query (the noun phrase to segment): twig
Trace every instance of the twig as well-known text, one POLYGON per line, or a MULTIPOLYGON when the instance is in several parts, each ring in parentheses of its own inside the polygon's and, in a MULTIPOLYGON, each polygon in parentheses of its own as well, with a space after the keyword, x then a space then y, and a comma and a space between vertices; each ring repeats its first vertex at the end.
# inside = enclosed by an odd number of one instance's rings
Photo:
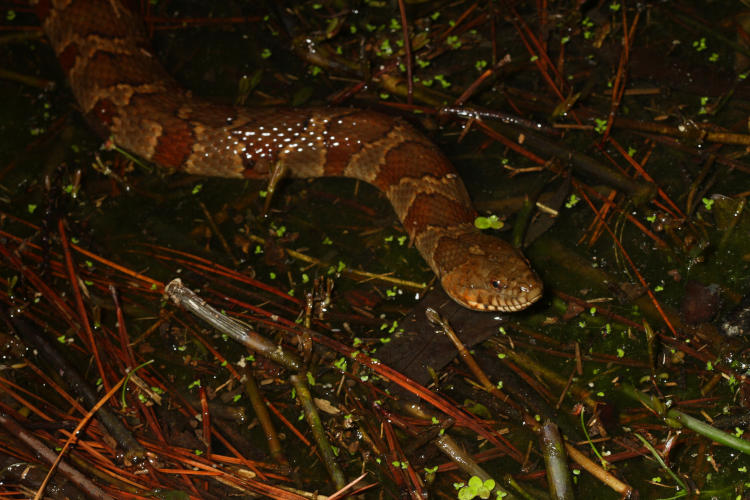
MULTIPOLYGON (((449 457, 464 472, 470 476, 474 476, 478 477, 483 481, 493 478, 482 467, 478 465, 474 459, 447 434, 443 434, 432 442, 438 449, 449 457)), ((495 490, 504 494, 503 498, 509 500, 517 498, 514 495, 496 484, 495 490)))
POLYGON ((701 435, 711 440, 732 448, 743 453, 750 455, 750 442, 746 440, 720 430, 679 410, 673 408, 667 409, 663 403, 655 397, 651 396, 639 391, 629 384, 623 384, 622 389, 623 393, 640 402, 659 416, 664 419, 667 424, 673 427, 679 428, 683 426, 688 428, 701 435))
POLYGON ((630 495, 632 488, 618 479, 594 462, 572 445, 566 442, 565 449, 569 458, 579 465, 593 476, 619 494, 624 498, 630 495))
MULTIPOLYGON (((396 278, 383 274, 378 274, 360 270, 348 268, 341 270, 342 274, 364 278, 367 280, 377 280, 413 289, 422 290, 426 288, 426 284, 396 278)), ((331 266, 331 264, 316 258, 308 256, 300 252, 290 249, 285 249, 286 253, 291 257, 312 264, 323 267, 331 266)), ((265 239, 255 235, 251 234, 247 238, 261 244, 265 244, 265 239)))
MULTIPOLYGON (((36 494, 38 495, 43 492, 52 472, 56 467, 62 473, 82 491, 91 498, 99 500, 115 500, 109 495, 92 482, 82 474, 67 463, 61 460, 64 452, 57 453, 49 448, 39 440, 27 432, 24 428, 8 415, 0 411, 0 423, 9 433, 22 441, 34 451, 44 461, 52 465, 47 476, 36 494)), ((84 418, 81 422, 87 422, 89 418, 84 418)))
MULTIPOLYGON (((22 317, 14 316, 9 321, 22 339, 35 347, 46 361, 52 365, 58 372, 64 374, 72 390, 89 405, 94 406, 98 404, 99 399, 96 392, 73 366, 37 332, 35 326, 22 317)), ((112 435, 119 445, 125 452, 125 459, 131 463, 139 463, 145 459, 145 450, 128 429, 124 426, 119 418, 107 407, 102 407, 96 417, 112 435)), ((7 318, 8 315, 4 308, 0 308, 0 312, 7 318)))
POLYGON ((256 382, 255 377, 251 370, 246 369, 245 374, 245 392, 249 398, 254 411, 265 434, 270 454, 276 462, 287 467, 289 463, 285 456, 274 425, 271 419, 268 409, 261 395, 256 382))
POLYGON ((194 292, 183 285, 181 280, 178 278, 173 280, 165 287, 165 291, 174 303, 202 319, 218 330, 228 335, 237 342, 292 371, 297 372, 301 367, 300 361, 296 354, 287 351, 254 332, 250 327, 242 324, 221 313, 209 305, 194 292))
POLYGON ((346 485, 346 481, 343 473, 339 467, 322 423, 318 412, 306 383, 300 375, 295 374, 289 377, 296 391, 297 398, 301 405, 306 419, 310 427, 318 447, 317 447, 325 466, 337 489, 343 489, 346 485))
POLYGON ((565 452, 565 446, 557 427, 552 421, 546 420, 542 426, 540 434, 541 445, 547 472, 547 480, 551 498, 558 500, 572 500, 574 496, 571 479, 565 452))

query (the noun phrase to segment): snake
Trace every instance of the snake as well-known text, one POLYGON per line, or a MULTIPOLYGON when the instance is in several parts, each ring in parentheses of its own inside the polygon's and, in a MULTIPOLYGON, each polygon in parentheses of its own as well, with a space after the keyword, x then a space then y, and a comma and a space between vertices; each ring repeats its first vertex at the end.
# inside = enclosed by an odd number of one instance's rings
POLYGON ((293 178, 346 177, 372 184, 386 196, 414 246, 435 274, 447 295, 466 308, 482 311, 512 312, 524 309, 542 297, 542 283, 522 253, 506 241, 478 230, 474 223, 477 213, 455 168, 439 148, 403 118, 376 111, 351 107, 247 107, 218 104, 193 95, 171 76, 156 57, 141 18, 118 0, 32 0, 42 27, 66 77, 79 108, 95 132, 125 150, 159 166, 188 174, 243 179, 268 179, 279 174, 293 178))

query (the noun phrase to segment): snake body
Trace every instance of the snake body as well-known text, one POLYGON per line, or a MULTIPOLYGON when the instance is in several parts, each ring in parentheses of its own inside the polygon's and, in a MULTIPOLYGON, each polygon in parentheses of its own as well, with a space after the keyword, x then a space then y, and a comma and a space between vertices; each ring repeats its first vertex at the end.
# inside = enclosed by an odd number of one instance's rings
POLYGON ((473 224, 476 215, 466 190, 452 165, 437 147, 404 120, 368 110, 341 107, 279 108, 246 108, 221 105, 195 97, 172 78, 154 56, 140 18, 117 0, 39 0, 35 8, 82 112, 100 135, 112 138, 116 145, 160 166, 195 175, 241 178, 266 178, 276 171, 297 178, 336 176, 356 178, 378 187, 390 202, 413 243, 435 273, 449 296, 465 307, 478 310, 516 311, 526 307, 541 297, 542 285, 522 254, 506 242, 478 231, 473 224))

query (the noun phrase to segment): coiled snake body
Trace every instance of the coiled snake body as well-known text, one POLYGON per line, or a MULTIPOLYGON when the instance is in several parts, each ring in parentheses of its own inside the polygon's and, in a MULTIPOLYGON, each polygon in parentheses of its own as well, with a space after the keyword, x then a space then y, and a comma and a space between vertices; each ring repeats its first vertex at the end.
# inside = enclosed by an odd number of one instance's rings
POLYGON ((36 10, 83 113, 102 136, 109 137, 120 147, 164 167, 199 175, 242 178, 267 176, 277 169, 293 177, 348 176, 374 185, 385 194, 417 249, 439 278, 446 293, 463 306, 476 310, 515 311, 525 308, 541 296, 542 285, 522 255, 508 243, 480 232, 472 225, 476 215, 462 181, 441 151, 402 119, 366 110, 351 108, 245 108, 220 105, 197 98, 171 78, 155 58, 139 19, 117 0, 39 0, 36 10))

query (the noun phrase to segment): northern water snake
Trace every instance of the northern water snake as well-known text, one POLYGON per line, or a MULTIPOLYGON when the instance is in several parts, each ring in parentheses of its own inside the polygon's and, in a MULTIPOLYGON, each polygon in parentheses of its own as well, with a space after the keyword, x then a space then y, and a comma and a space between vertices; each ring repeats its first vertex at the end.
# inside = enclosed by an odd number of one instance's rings
POLYGON ((476 310, 511 311, 521 310, 540 298, 543 286, 520 252, 504 241, 480 232, 473 224, 476 215, 461 179, 440 150, 404 120, 372 111, 353 108, 244 108, 216 104, 194 97, 167 73, 153 54, 140 19, 118 0, 39 0, 36 11, 84 115, 101 136, 110 137, 120 147, 164 167, 199 175, 242 178, 265 178, 278 169, 288 175, 300 178, 334 176, 350 177, 370 183, 384 192, 417 249, 441 281, 443 289, 461 305, 476 310))

